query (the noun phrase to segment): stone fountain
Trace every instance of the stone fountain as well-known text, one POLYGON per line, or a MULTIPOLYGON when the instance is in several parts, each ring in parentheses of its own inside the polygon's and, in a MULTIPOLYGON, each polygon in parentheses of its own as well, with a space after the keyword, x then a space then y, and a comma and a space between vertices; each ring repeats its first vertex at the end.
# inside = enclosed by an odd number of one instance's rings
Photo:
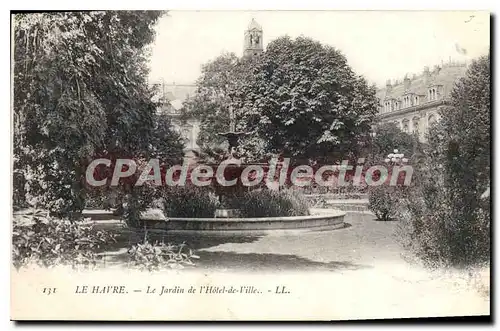
MULTIPOLYGON (((242 184, 241 175, 246 166, 259 165, 264 171, 269 169, 269 165, 265 163, 246 163, 234 164, 228 163, 225 169, 224 176, 226 180, 237 180, 235 185, 223 186, 213 177, 215 192, 219 198, 221 208, 217 209, 213 218, 166 218, 162 221, 151 220, 149 226, 166 230, 173 233, 184 233, 201 234, 199 233, 230 235, 260 235, 268 233, 306 231, 319 231, 336 229, 345 227, 344 220, 345 212, 338 210, 317 211, 305 216, 265 217, 249 218, 241 217, 238 210, 231 207, 230 200, 243 196, 250 188, 242 184)), ((219 133, 219 135, 226 138, 228 143, 228 152, 221 162, 233 159, 239 160, 236 152, 240 138, 251 133, 243 132, 237 132, 235 128, 234 113, 230 108, 230 131, 219 133)), ((214 169, 214 176, 220 163, 206 164, 214 169)), ((149 220, 143 219, 145 223, 149 220)))
MULTIPOLYGON (((221 162, 233 160, 238 161, 239 164, 228 163, 225 169, 224 176, 226 180, 236 180, 236 185, 226 186, 222 186, 217 180, 213 180, 215 184, 214 188, 221 204, 221 208, 216 210, 215 217, 240 217, 238 209, 231 208, 230 203, 232 199, 239 198, 243 196, 250 188, 244 186, 241 180, 241 175, 246 166, 251 164, 243 164, 236 154, 237 147, 239 147, 239 139, 252 133, 240 131, 236 133, 235 126, 236 128, 235 121, 234 112, 231 106, 230 111, 230 127, 228 132, 222 132, 218 134, 226 139, 228 143, 228 150, 226 156, 221 162)), ((266 164, 259 164, 264 169, 268 168, 266 164)), ((220 164, 211 165, 216 169, 220 164)))

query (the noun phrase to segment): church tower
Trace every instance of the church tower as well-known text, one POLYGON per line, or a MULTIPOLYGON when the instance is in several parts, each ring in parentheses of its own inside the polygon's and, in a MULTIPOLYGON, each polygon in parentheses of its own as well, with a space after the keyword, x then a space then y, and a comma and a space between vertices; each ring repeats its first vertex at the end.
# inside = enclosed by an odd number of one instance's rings
POLYGON ((261 27, 253 18, 245 32, 244 39, 244 49, 243 56, 253 56, 259 54, 263 51, 263 31, 261 27))

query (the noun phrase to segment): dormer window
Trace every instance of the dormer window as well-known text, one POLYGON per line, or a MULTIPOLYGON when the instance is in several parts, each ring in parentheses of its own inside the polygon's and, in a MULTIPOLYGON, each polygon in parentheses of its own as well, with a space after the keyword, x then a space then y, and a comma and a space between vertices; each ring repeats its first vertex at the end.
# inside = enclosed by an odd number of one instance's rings
POLYGON ((396 109, 396 103, 392 101, 394 100, 392 99, 388 100, 387 99, 384 103, 384 112, 390 112, 396 109))
POLYGON ((409 94, 404 95, 402 99, 403 103, 403 108, 410 107, 414 106, 416 104, 415 101, 415 97, 413 93, 409 93, 409 94))
POLYGON ((436 93, 436 88, 430 88, 428 93, 428 97, 430 101, 432 101, 436 99, 437 91, 436 93))
POLYGON ((431 101, 438 100, 442 91, 442 86, 438 85, 436 86, 431 86, 428 91, 428 97, 429 101, 431 101))

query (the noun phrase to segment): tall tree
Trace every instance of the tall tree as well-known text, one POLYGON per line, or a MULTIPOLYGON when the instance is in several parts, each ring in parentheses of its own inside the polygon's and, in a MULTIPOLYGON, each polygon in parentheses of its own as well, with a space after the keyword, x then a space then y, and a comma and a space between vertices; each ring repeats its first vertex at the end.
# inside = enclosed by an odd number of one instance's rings
POLYGON ((227 140, 218 134, 241 128, 240 118, 235 117, 239 114, 237 110, 242 104, 237 102, 241 97, 241 87, 252 77, 250 71, 251 69, 252 59, 246 58, 239 58, 233 53, 224 53, 213 60, 203 65, 201 75, 196 83, 197 90, 194 96, 186 101, 184 105, 184 118, 192 117, 197 118, 200 122, 200 133, 197 142, 203 151, 214 156, 218 152, 222 152, 227 149, 227 140), (231 114, 235 115, 231 120, 231 114), (235 124, 231 128, 231 122, 235 124))
POLYGON ((356 75, 349 66, 345 57, 336 49, 308 38, 300 37, 294 40, 288 37, 281 37, 271 42, 264 53, 253 66, 253 78, 245 82, 240 91, 244 105, 238 109, 247 130, 255 130, 267 143, 265 147, 266 151, 300 159, 305 159, 321 161, 334 160, 356 155, 361 145, 369 140, 369 134, 377 109, 378 101, 375 95, 375 88, 369 86, 361 76, 356 75))
POLYGON ((451 94, 451 105, 441 111, 441 120, 431 128, 428 138, 429 144, 425 160, 415 172, 414 185, 408 192, 408 209, 411 221, 410 242, 420 249, 416 252, 432 262, 439 261, 458 266, 468 266, 488 261, 490 257, 490 197, 484 194, 490 187, 491 173, 491 157, 490 152, 491 130, 490 58, 488 54, 476 60, 469 65, 466 75, 455 84, 451 94))
MULTIPOLYGON (((157 11, 100 11, 96 12, 78 12, 23 14, 14 16, 14 114, 15 130, 14 151, 16 160, 14 169, 28 176, 31 196, 38 196, 39 203, 53 211, 64 213, 81 210, 85 199, 84 172, 86 165, 97 155, 119 155, 131 157, 150 154, 156 150, 152 144, 156 140, 154 131, 157 105, 152 101, 153 91, 147 84, 147 66, 148 46, 155 38, 154 25, 162 13, 157 11)), ((170 153, 177 155, 180 149, 177 142, 172 142, 170 153)))
POLYGON ((237 131, 243 131, 251 134, 242 139, 241 153, 253 160, 263 159, 273 154, 279 154, 296 159, 334 160, 358 154, 359 147, 368 142, 371 125, 376 114, 378 101, 375 96, 375 88, 368 86, 363 78, 356 75, 348 65, 346 59, 338 50, 307 38, 298 38, 294 41, 288 37, 282 37, 270 43, 264 53, 258 56, 238 59, 234 54, 225 54, 204 66, 201 77, 198 81, 198 93, 185 107, 201 119, 200 147, 207 142, 220 142, 224 140, 217 136, 217 132, 225 132, 229 127, 229 110, 233 109, 237 131))
POLYGON ((489 257, 490 219, 490 209, 489 198, 482 201, 481 196, 490 187, 491 171, 491 157, 490 153, 491 131, 491 94, 490 90, 491 78, 490 55, 479 58, 469 66, 466 76, 459 81, 454 88, 451 95, 451 107, 442 113, 444 130, 440 133, 443 138, 441 144, 444 154, 445 181, 451 207, 454 231, 450 234, 456 247, 451 247, 457 256, 458 249, 465 254, 469 253, 470 257, 466 259, 468 263, 479 257, 485 258, 489 257))

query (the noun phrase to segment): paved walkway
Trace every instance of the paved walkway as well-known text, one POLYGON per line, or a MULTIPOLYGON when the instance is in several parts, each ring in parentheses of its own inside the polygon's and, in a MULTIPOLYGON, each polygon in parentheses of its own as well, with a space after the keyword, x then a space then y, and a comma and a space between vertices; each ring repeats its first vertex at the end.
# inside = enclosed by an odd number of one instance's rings
POLYGON ((184 241, 197 251, 200 259, 195 269, 223 272, 251 272, 280 274, 287 273, 307 274, 312 273, 324 275, 330 293, 336 293, 331 299, 334 306, 343 309, 339 314, 346 318, 360 318, 360 312, 366 313, 365 318, 390 317, 470 315, 489 314, 489 299, 487 294, 470 281, 466 274, 457 271, 439 272, 431 272, 419 266, 410 264, 403 259, 401 250, 394 237, 398 222, 382 222, 374 221, 373 215, 360 213, 348 213, 345 220, 349 226, 339 230, 288 235, 270 235, 258 237, 195 236, 184 237, 178 236, 165 238, 166 241, 178 243, 184 241))

